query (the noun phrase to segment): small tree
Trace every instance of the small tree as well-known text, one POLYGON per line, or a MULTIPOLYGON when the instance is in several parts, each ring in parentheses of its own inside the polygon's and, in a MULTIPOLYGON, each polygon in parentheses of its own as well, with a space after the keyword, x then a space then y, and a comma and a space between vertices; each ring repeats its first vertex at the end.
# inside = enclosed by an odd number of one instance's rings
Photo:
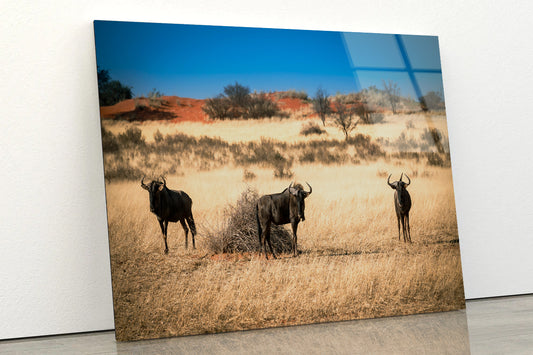
POLYGON ((396 114, 396 111, 397 105, 400 101, 400 90, 397 84, 397 83, 394 82, 390 80, 389 79, 388 83, 383 80, 383 82, 384 90, 387 96, 389 103, 390 103, 393 114, 396 114))
POLYGON ((97 71, 98 87, 101 88, 111 80, 111 78, 108 70, 98 68, 97 71))
POLYGON ((228 85, 224 87, 224 94, 228 99, 231 105, 230 111, 232 117, 239 117, 245 115, 246 107, 250 99, 250 91, 249 87, 244 86, 236 82, 232 85, 228 85))
POLYGON ((345 139, 348 140, 350 134, 356 127, 358 123, 359 119, 355 114, 354 110, 346 105, 346 104, 339 100, 334 103, 335 110, 333 123, 345 134, 345 139))
POLYGON ((331 111, 330 105, 330 101, 326 91, 324 89, 320 88, 317 91, 313 100, 313 108, 320 118, 324 126, 325 126, 325 121, 326 117, 331 111))

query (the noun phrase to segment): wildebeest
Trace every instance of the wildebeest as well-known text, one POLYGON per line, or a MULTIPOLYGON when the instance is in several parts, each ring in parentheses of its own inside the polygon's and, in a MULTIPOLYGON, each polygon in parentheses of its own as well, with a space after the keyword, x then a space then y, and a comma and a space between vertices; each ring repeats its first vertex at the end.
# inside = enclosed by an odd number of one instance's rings
POLYGON ((402 173, 400 180, 392 183, 390 181, 391 174, 388 178, 387 182, 390 187, 395 190, 394 199, 395 209, 397 217, 398 223, 398 228, 399 240, 401 240, 400 235, 400 222, 401 224, 404 238, 404 242, 411 241, 410 228, 409 217, 409 213, 411 206, 411 198, 406 188, 410 185, 411 181, 409 177, 405 174, 409 182, 407 183, 403 182, 402 179, 404 174, 402 173))
POLYGON ((305 191, 301 184, 293 185, 292 181, 291 184, 282 193, 271 194, 260 197, 256 205, 256 214, 260 246, 261 246, 267 260, 268 258, 266 244, 270 247, 271 252, 274 258, 276 257, 271 241, 270 236, 271 223, 281 225, 291 223, 293 232, 292 249, 295 257, 297 254, 297 229, 299 222, 305 220, 305 198, 312 193, 312 187, 307 183, 309 187, 309 192, 305 191))
POLYGON ((169 222, 180 222, 185 232, 185 247, 188 248, 188 232, 187 223, 191 231, 193 247, 195 250, 195 241, 196 229, 191 208, 192 204, 192 200, 185 192, 167 189, 165 178, 161 177, 162 181, 151 181, 147 186, 144 182, 144 176, 141 181, 141 187, 149 192, 150 207, 150 211, 155 214, 159 222, 165 243, 165 254, 168 254, 167 233, 169 222))

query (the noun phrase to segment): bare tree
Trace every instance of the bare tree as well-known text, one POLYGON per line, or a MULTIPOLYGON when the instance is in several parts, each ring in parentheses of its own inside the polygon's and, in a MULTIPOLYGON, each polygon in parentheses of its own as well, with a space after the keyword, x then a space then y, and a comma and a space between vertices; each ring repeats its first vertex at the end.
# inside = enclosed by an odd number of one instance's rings
POLYGON ((326 117, 331 111, 330 105, 330 101, 326 91, 324 89, 320 88, 319 88, 316 93, 314 98, 313 99, 313 107, 315 111, 319 116, 324 126, 325 126, 325 121, 326 117))
POLYGON ((356 127, 359 121, 359 117, 355 113, 354 109, 353 109, 344 103, 340 100, 335 101, 335 111, 333 123, 345 134, 345 139, 348 140, 350 134, 356 127))
POLYGON ((396 107, 400 100, 400 90, 397 84, 391 80, 388 81, 388 83, 383 80, 383 82, 384 90, 388 98, 393 114, 396 114, 396 107))
POLYGON ((224 93, 230 100, 234 106, 244 107, 248 103, 250 96, 250 88, 242 85, 236 82, 232 86, 231 84, 224 87, 224 93))

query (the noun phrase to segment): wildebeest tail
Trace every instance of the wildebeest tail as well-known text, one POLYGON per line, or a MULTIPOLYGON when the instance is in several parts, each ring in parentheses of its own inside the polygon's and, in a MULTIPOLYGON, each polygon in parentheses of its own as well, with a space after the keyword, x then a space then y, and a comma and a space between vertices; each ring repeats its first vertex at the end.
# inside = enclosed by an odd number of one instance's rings
POLYGON ((261 244, 261 238, 262 230, 259 218, 258 209, 258 204, 256 204, 256 218, 258 231, 258 235, 260 246, 261 244))

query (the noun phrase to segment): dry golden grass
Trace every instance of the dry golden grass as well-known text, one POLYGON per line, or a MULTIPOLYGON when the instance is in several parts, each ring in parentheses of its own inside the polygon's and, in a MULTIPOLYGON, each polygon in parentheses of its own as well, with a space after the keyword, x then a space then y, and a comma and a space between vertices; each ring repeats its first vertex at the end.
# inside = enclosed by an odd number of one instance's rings
MULTIPOLYGON (((218 137, 230 143, 249 141, 257 141, 264 137, 270 137, 280 141, 291 143, 305 141, 316 137, 311 136, 307 137, 300 134, 301 127, 311 119, 290 119, 270 118, 272 119, 248 120, 232 120, 218 121, 209 124, 186 121, 178 123, 172 123, 153 121, 149 121, 141 123, 135 122, 104 120, 104 127, 115 134, 124 132, 127 128, 136 127, 142 130, 147 142, 153 141, 154 133, 159 130, 162 134, 171 134, 182 133, 197 137, 203 136, 218 137)), ((387 115, 382 123, 373 125, 367 125, 359 124, 354 132, 369 135, 375 138, 395 139, 403 130, 408 137, 417 139, 424 130, 433 127, 439 129, 447 138, 446 116, 440 115, 411 114, 413 115, 387 115)), ((319 139, 333 139, 344 140, 344 134, 328 120, 324 128, 328 135, 322 135, 319 139)), ((322 125, 319 119, 313 119, 313 121, 322 125)))
MULTIPOLYGON (((187 191, 193 200, 192 208, 198 231, 196 250, 185 250, 183 230, 179 224, 169 223, 168 240, 170 251, 166 256, 158 222, 149 209, 148 195, 137 182, 112 180, 106 183, 116 334, 118 340, 130 340, 286 325, 451 310, 465 307, 451 171, 450 168, 428 166, 423 160, 384 158, 374 161, 347 162, 343 164, 296 163, 291 168, 295 176, 289 180, 274 179, 272 168, 239 165, 234 162, 223 168, 208 168, 190 164, 196 157, 163 157, 152 152, 150 159, 144 159, 141 152, 125 151, 141 170, 153 173, 180 158, 175 174, 166 177, 169 188, 187 191), (234 203, 249 185, 262 194, 281 192, 291 180, 308 181, 313 187, 313 193, 306 201, 306 219, 298 228, 299 257, 282 255, 281 259, 265 261, 263 256, 253 253, 225 255, 213 255, 208 248, 207 235, 212 235, 225 223, 224 211, 228 203, 234 203), (409 189, 413 202, 410 217, 413 244, 406 244, 399 240, 393 201, 393 192, 385 182, 389 173, 397 180, 402 171, 413 179, 409 189), (164 164, 149 168, 141 166, 146 162, 163 160, 164 164), (245 168, 256 176, 245 182, 243 178, 245 168)), ((188 135, 218 137, 227 142, 259 141, 263 137, 289 142, 305 142, 311 139, 344 139, 343 134, 329 123, 326 127, 327 135, 305 137, 300 134, 304 113, 286 119, 269 119, 249 121, 223 121, 207 124, 188 122, 173 124, 160 122, 132 123, 104 121, 104 128, 116 134, 132 127, 140 128, 149 143, 156 131, 166 134, 184 133, 188 135)), ((425 129, 435 127, 447 138, 446 117, 419 115, 386 116, 382 124, 357 126, 356 132, 393 141, 402 132, 416 141, 425 129)), ((111 154, 104 159, 108 165, 117 157, 111 154)))
MULTIPOLYGON (((296 259, 284 254, 280 260, 266 260, 258 254, 234 255, 212 255, 206 247, 205 236, 224 222, 223 210, 227 203, 236 201, 247 185, 243 181, 243 169, 235 167, 202 171, 191 169, 180 170, 180 175, 166 177, 169 188, 185 190, 193 199, 193 213, 198 229, 197 250, 184 250, 184 232, 179 224, 169 224, 169 254, 165 255, 160 229, 155 216, 149 212, 148 194, 140 186, 139 182, 111 182, 106 185, 112 267, 116 333, 119 340, 128 340, 318 322, 448 310, 465 308, 451 172, 449 168, 428 167, 422 163, 384 159, 373 163, 337 165, 306 164, 293 166, 294 180, 307 181, 313 186, 313 193, 306 201, 306 221, 301 223, 298 230, 298 245, 302 253, 296 259), (412 245, 399 242, 393 204, 393 191, 385 184, 389 171, 397 179, 401 172, 409 173, 413 183, 409 188, 413 201, 411 217, 412 245)), ((262 194, 282 191, 290 181, 272 179, 271 169, 252 168, 257 177, 248 183, 262 194)))

